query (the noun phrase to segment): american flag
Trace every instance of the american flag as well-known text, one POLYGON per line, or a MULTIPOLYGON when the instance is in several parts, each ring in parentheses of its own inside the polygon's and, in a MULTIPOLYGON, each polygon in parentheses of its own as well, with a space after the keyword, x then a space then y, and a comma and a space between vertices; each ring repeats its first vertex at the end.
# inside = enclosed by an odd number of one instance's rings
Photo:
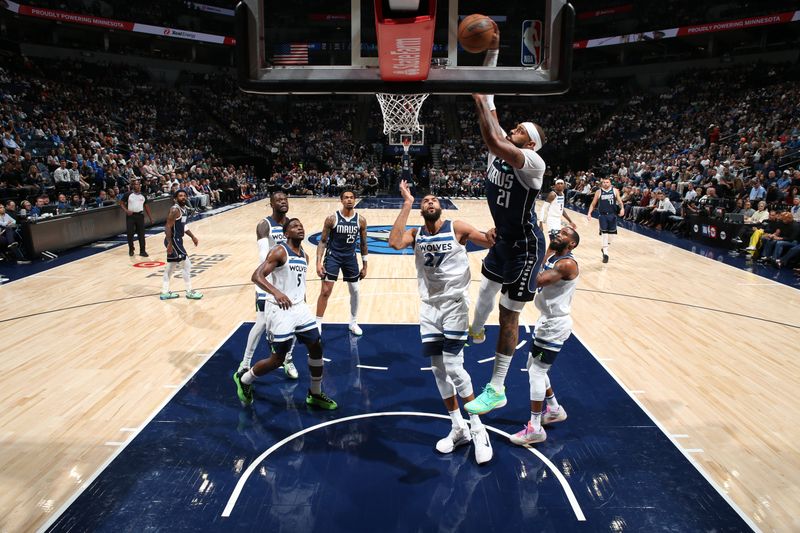
POLYGON ((308 43, 284 43, 275 45, 275 52, 273 58, 273 63, 276 65, 307 65, 309 61, 308 58, 308 43))

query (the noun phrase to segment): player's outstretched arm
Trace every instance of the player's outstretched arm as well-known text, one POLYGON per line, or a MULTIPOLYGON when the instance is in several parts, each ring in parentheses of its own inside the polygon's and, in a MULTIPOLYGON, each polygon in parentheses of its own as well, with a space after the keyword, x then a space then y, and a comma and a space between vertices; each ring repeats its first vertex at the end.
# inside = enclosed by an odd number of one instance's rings
POLYGON ((503 134, 495 114, 490 110, 486 95, 472 94, 476 105, 480 130, 485 143, 491 153, 507 162, 515 168, 522 168, 525 163, 525 157, 521 150, 507 139, 503 134))
POLYGON ((335 219, 334 215, 330 215, 326 219, 324 223, 322 232, 319 243, 317 247, 317 255, 316 259, 317 269, 317 273, 320 278, 324 278, 325 274, 323 262, 331 230, 333 229, 335 223, 335 219))
POLYGON ((464 245, 468 241, 478 246, 485 248, 489 248, 495 244, 496 240, 496 229, 492 228, 485 232, 480 231, 468 223, 460 220, 453 221, 453 228, 456 238, 460 244, 464 245))
POLYGON ((281 309, 288 309, 292 304, 288 297, 284 294, 268 281, 268 277, 276 268, 285 264, 288 259, 287 254, 283 246, 277 246, 268 253, 266 260, 254 271, 251 277, 251 281, 257 285, 258 287, 272 295, 281 309))
POLYGON ((568 258, 557 261, 555 268, 541 271, 537 276, 536 283, 537 287, 542 287, 550 285, 562 280, 571 280, 578 276, 578 267, 576 262, 573 259, 568 258))
POLYGON ((414 199, 410 192, 407 181, 403 179, 400 183, 399 188, 404 200, 404 203, 398 216, 394 223, 390 233, 388 243, 391 248, 398 250, 406 248, 414 244, 414 230, 409 230, 405 229, 411 209, 412 209, 414 199))

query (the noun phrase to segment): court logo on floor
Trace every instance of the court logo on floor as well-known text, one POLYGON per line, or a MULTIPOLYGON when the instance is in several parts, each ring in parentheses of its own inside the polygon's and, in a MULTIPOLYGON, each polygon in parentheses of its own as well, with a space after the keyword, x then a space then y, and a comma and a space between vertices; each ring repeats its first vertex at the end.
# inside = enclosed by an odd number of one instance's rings
MULTIPOLYGON (((367 227, 367 246, 370 254, 391 255, 412 255, 414 252, 412 248, 408 248, 401 250, 396 250, 391 248, 388 243, 389 236, 392 226, 390 225, 376 225, 367 227)), ((316 233, 308 237, 309 242, 314 245, 318 245, 321 237, 321 233, 316 233)), ((466 248, 468 252, 480 251, 484 249, 467 242, 466 248)), ((407 225, 406 229, 418 228, 420 226, 415 226, 407 225)), ((357 238, 356 245, 356 250, 359 250, 359 241, 357 238)))

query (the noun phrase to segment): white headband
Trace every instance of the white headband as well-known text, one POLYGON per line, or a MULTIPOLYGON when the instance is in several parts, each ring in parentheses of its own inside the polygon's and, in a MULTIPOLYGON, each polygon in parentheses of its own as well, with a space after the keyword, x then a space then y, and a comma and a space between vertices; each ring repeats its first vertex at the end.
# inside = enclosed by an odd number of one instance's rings
POLYGON ((543 144, 542 140, 536 128, 532 122, 523 122, 522 125, 527 132, 530 138, 535 144, 534 151, 538 152, 541 148, 543 144))

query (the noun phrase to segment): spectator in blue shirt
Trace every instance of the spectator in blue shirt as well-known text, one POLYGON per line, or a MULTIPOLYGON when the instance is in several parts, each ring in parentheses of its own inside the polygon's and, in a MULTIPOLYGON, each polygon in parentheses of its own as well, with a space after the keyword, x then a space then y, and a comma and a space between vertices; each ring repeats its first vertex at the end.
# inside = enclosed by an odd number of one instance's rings
POLYGON ((788 188, 791 183, 792 183, 792 179, 791 174, 789 170, 784 170, 781 177, 777 181, 777 186, 780 191, 785 192, 788 188))
POLYGON ((765 198, 766 196, 766 190, 760 182, 756 180, 753 180, 751 190, 749 196, 749 200, 752 202, 756 202, 765 198))

